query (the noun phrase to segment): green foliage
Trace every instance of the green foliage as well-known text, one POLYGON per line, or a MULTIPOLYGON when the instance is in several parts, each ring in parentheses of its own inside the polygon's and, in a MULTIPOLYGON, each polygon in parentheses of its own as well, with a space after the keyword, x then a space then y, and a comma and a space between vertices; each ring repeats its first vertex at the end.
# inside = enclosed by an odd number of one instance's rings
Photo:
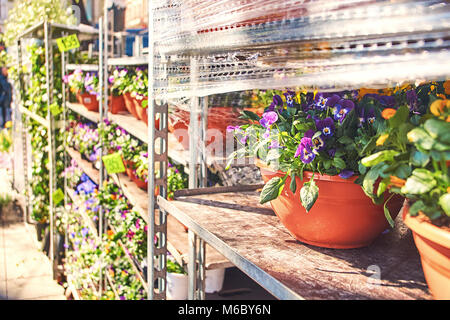
POLYGON ((52 0, 23 0, 19 1, 15 1, 15 5, 9 12, 8 18, 5 24, 6 29, 4 35, 5 45, 10 46, 14 45, 17 38, 22 32, 38 23, 46 20, 50 22, 59 23, 67 25, 73 25, 76 23, 76 19, 71 12, 70 1, 52 0))
POLYGON ((167 258, 167 272, 172 273, 183 274, 187 274, 187 273, 182 266, 181 266, 175 261, 173 261, 169 258, 167 258))

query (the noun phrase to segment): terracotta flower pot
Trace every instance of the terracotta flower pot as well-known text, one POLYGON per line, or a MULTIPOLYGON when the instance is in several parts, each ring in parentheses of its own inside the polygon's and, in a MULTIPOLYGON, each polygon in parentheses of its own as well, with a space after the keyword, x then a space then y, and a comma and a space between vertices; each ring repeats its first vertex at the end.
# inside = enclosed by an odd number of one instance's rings
POLYGON ((135 98, 133 100, 135 107, 135 109, 139 119, 147 124, 148 124, 148 121, 147 108, 143 108, 142 106, 142 102, 147 99, 139 100, 135 98))
POLYGON ((99 103, 96 96, 88 93, 85 93, 81 94, 77 93, 77 100, 82 104, 90 111, 94 112, 98 112, 99 110, 99 103))
POLYGON ((134 173, 134 168, 135 162, 128 160, 123 160, 124 165, 126 169, 126 173, 131 180, 135 179, 136 177, 134 173))
POLYGON ((117 114, 122 112, 127 111, 125 104, 124 97, 122 96, 118 96, 110 95, 108 101, 108 106, 109 112, 111 112, 113 114, 117 114))
MULTIPOLYGON (((232 107, 214 107, 208 109, 208 130, 206 140, 208 145, 214 142, 216 137, 212 137, 216 133, 220 133, 224 140, 228 132, 226 130, 229 125, 240 125, 246 122, 238 118, 240 115, 240 110, 232 107)), ((169 115, 169 123, 168 128, 171 133, 177 132, 183 132, 182 130, 186 130, 185 132, 187 132, 190 121, 190 112, 183 110, 177 110, 176 113, 169 115)), ((176 133, 177 140, 181 143, 184 149, 189 150, 189 138, 176 133)), ((225 148, 225 139, 222 143, 225 148)))
POLYGON ((135 108, 135 104, 133 100, 135 98, 132 98, 130 93, 128 92, 124 94, 124 100, 125 106, 129 113, 133 115, 136 119, 139 119, 135 108))
POLYGON ((441 300, 450 300, 450 232, 442 228, 436 226, 418 216, 413 217, 409 215, 409 203, 405 201, 402 214, 404 223, 412 230, 415 243, 421 257, 423 271, 429 288, 434 298, 441 300))
POLYGON ((146 190, 148 189, 148 183, 142 180, 138 177, 135 175, 133 179, 134 183, 141 189, 146 190))
MULTIPOLYGON (((282 223, 293 237, 302 242, 321 247, 344 249, 363 247, 368 245, 384 231, 390 227, 385 217, 382 205, 375 205, 370 198, 366 196, 361 187, 353 182, 357 178, 343 179, 337 176, 321 175, 315 174, 315 183, 319 188, 319 196, 311 210, 307 213, 300 201, 300 189, 312 176, 312 172, 304 172, 303 181, 296 177, 297 188, 295 196, 289 187, 291 181, 289 176, 282 193, 278 198, 270 202, 273 209, 282 223)), ((285 175, 280 171, 275 172, 261 161, 257 159, 256 164, 260 169, 264 183, 277 176, 281 177, 285 175)), ((397 216, 404 198, 394 196, 387 205, 393 219, 397 216)))

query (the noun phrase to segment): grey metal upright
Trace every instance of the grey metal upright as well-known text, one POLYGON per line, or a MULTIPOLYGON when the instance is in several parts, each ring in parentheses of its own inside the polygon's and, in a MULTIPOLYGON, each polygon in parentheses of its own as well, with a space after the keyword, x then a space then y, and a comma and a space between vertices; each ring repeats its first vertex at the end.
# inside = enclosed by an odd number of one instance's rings
POLYGON ((149 224, 147 236, 147 252, 148 266, 147 270, 148 294, 148 299, 153 300, 162 300, 166 298, 166 270, 167 248, 167 215, 165 211, 161 209, 157 210, 156 201, 153 190, 159 190, 159 195, 167 199, 167 178, 168 156, 168 105, 166 101, 156 101, 154 94, 154 69, 157 63, 163 63, 165 58, 157 55, 154 45, 154 13, 153 11, 154 1, 148 0, 149 30, 148 79, 148 170, 148 180, 149 200, 148 211, 150 224, 149 224), (157 115, 159 115, 159 128, 155 129, 155 120, 157 115), (156 144, 160 144, 157 151, 156 144), (154 286, 156 281, 157 287, 154 286))

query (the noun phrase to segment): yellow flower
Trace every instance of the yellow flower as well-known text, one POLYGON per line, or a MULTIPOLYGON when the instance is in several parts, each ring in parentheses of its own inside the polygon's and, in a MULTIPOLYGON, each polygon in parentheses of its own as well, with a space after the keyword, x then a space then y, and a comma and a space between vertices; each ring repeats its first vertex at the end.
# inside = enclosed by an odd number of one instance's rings
POLYGON ((11 128, 12 126, 12 122, 11 121, 7 121, 5 124, 5 128, 11 128))
POLYGON ((376 145, 379 146, 383 145, 385 141, 386 141, 389 136, 389 134, 385 134, 381 135, 378 139, 377 138, 376 145))
POLYGON ((361 88, 358 93, 358 100, 360 100, 367 94, 378 94, 379 92, 379 90, 378 89, 362 88, 361 88))
POLYGON ((445 107, 449 107, 450 101, 450 100, 448 100, 436 99, 430 106, 430 111, 433 115, 438 116, 440 116, 443 112, 445 108, 445 107))
POLYGON ((450 185, 447 189, 447 193, 450 193, 450 185))

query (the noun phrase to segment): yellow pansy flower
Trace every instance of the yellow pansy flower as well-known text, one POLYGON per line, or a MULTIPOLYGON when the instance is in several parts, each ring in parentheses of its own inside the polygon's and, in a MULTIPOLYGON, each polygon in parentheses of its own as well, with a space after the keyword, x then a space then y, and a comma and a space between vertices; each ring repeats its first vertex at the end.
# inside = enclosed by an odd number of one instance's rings
POLYGON ((385 134, 381 135, 378 139, 377 138, 376 145, 379 146, 383 145, 385 141, 386 141, 389 136, 389 134, 385 134))

